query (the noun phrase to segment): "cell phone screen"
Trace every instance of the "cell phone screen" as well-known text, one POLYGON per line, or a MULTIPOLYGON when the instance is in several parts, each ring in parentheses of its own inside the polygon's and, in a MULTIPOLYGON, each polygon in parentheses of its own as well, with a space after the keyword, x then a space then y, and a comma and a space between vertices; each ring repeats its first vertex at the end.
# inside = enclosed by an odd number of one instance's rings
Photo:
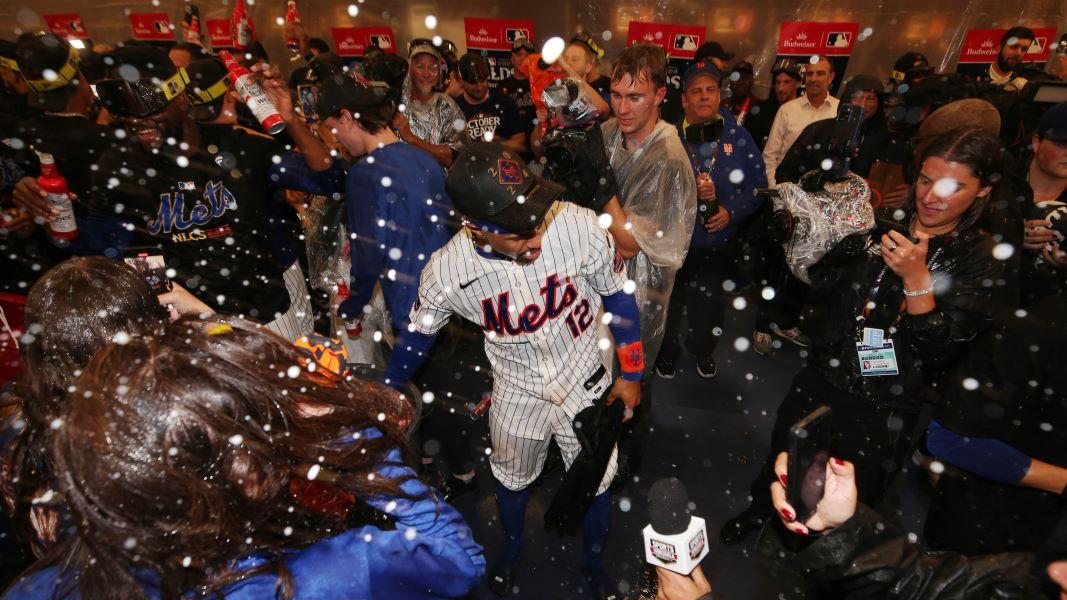
POLYGON ((311 121, 317 120, 317 109, 318 89, 315 85, 309 84, 300 84, 297 88, 300 104, 300 109, 306 120, 311 121))
POLYGON ((171 290, 171 282, 166 272, 167 270, 165 261, 161 251, 155 248, 131 248, 124 251, 124 261, 131 266, 141 272, 152 289, 157 293, 167 292, 171 290))
POLYGON ((823 497, 825 482, 825 473, 831 450, 831 408, 822 406, 791 427, 789 436, 787 501, 796 509, 797 521, 803 523, 814 513, 819 502, 823 497))

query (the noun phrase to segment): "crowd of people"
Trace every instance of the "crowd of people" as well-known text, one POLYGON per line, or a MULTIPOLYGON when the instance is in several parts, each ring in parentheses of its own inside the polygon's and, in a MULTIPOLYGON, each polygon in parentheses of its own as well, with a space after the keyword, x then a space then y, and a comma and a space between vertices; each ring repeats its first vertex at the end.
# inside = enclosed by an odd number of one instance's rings
MULTIPOLYGON (((773 62, 767 99, 755 96, 756 66, 707 41, 672 87, 664 49, 639 43, 611 58, 586 32, 573 36, 554 61, 523 36, 513 40, 510 77, 494 82, 488 57, 440 39, 412 39, 402 57, 373 48, 349 65, 298 23, 285 23, 297 68, 285 74, 257 42, 228 61, 198 45, 127 41, 80 51, 52 33, 30 32, 0 44, 0 239, 3 312, 24 311, 24 328, 3 327, 22 364, 0 396, 0 489, 5 549, 5 598, 394 598, 461 597, 482 586, 503 597, 521 590, 529 497, 543 472, 562 462, 562 482, 544 515, 546 527, 580 535, 586 595, 620 599, 619 576, 605 563, 616 489, 637 480, 650 438, 654 380, 675 378, 684 351, 704 381, 720 375, 715 356, 737 298, 756 302, 755 327, 736 348, 774 359, 785 343, 807 351, 778 409, 769 446, 745 508, 716 532, 724 544, 738 544, 758 530, 763 558, 802 579, 805 597, 1028 598, 1067 592, 1067 418, 1067 382, 1056 349, 1067 331, 1067 103, 1043 102, 1039 91, 1065 75, 1022 62, 1036 35, 1023 26, 1005 32, 996 61, 979 77, 937 72, 924 55, 912 51, 893 63, 890 77, 837 73, 828 57, 773 62), (786 495, 789 441, 794 424, 824 405, 831 409, 833 434, 822 502, 803 520, 786 495), (470 416, 489 420, 488 462, 503 544, 489 557, 452 502, 479 489, 470 416), (916 468, 935 483, 921 547, 900 533, 901 487, 916 468), (823 226, 850 229, 812 256, 801 256, 823 226), (817 207, 809 222, 783 208, 783 198, 817 207), (264 105, 282 122, 264 130, 264 105)), ((699 568, 688 575, 650 569, 641 593, 669 600, 710 599, 712 586, 699 568)))

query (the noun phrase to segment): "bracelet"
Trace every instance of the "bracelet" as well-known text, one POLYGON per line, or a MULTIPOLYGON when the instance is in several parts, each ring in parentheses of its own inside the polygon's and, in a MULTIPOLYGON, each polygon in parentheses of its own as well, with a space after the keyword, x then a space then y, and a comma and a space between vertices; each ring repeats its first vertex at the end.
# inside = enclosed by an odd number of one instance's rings
POLYGON ((919 289, 921 290, 910 291, 905 288, 903 292, 906 297, 913 297, 931 294, 935 291, 933 285, 932 285, 925 288, 919 289))

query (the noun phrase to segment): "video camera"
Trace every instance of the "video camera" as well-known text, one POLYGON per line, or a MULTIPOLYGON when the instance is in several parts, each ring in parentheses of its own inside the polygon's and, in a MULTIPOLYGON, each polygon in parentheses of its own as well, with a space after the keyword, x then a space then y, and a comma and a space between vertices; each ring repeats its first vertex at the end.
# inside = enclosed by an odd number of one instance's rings
POLYGON ((617 185, 605 151, 599 121, 599 112, 592 103, 579 80, 563 78, 544 88, 541 98, 551 115, 553 124, 542 138, 545 159, 544 176, 566 188, 565 199, 581 206, 600 212, 616 193, 617 185))

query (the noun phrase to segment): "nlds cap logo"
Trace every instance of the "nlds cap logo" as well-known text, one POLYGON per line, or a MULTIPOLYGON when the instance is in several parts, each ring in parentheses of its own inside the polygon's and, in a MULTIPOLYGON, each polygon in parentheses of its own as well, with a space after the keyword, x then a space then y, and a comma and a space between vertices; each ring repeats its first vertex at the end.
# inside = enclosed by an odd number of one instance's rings
POLYGON ((502 159, 498 159, 498 182, 504 185, 520 185, 524 183, 524 177, 521 164, 514 160, 502 159))
POLYGON ((667 563, 672 563, 678 561, 678 555, 676 547, 672 544, 651 538, 650 543, 650 550, 653 556, 667 563))

